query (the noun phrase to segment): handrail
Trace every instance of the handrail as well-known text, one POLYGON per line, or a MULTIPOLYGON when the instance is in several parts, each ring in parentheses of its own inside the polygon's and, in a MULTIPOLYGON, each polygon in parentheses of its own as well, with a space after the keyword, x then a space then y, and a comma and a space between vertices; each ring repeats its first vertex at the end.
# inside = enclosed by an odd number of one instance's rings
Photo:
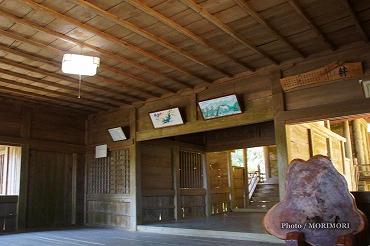
POLYGON ((259 181, 260 181, 260 175, 258 171, 256 171, 251 175, 253 176, 249 179, 248 177, 248 195, 249 199, 251 199, 259 181))

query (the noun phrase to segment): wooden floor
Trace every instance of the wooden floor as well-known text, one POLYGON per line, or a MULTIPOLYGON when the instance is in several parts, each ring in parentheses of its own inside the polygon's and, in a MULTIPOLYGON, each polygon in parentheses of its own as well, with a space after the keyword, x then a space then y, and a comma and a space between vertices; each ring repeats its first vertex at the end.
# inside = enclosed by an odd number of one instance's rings
POLYGON ((259 233, 265 233, 262 221, 265 214, 263 213, 244 213, 232 212, 230 213, 220 214, 211 216, 207 218, 206 217, 189 219, 179 220, 179 221, 151 224, 151 226, 165 227, 190 229, 207 230, 223 231, 236 232, 259 233))
POLYGON ((0 245, 23 246, 65 245, 72 246, 89 246, 96 245, 94 246, 104 245, 109 246, 118 245, 133 246, 138 245, 142 246, 151 245, 190 245, 194 246, 201 245, 220 245, 235 246, 239 245, 258 246, 268 246, 281 245, 279 244, 270 244, 263 242, 250 242, 233 240, 191 237, 166 235, 136 232, 130 232, 116 229, 88 228, 84 228, 82 229, 60 230, 55 231, 22 233, 9 235, 4 235, 0 236, 0 245))

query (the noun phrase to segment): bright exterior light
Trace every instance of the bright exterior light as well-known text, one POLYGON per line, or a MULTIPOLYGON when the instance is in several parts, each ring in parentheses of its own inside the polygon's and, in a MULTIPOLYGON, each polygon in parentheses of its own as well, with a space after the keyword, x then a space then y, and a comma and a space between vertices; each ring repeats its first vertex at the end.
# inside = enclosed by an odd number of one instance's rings
POLYGON ((370 132, 370 123, 368 123, 368 130, 367 128, 369 134, 370 132))
POLYGON ((97 71, 97 67, 99 66, 100 62, 100 58, 98 57, 87 56, 75 54, 64 54, 63 59, 62 65, 62 69, 63 73, 81 75, 89 76, 93 76, 95 75, 97 71))

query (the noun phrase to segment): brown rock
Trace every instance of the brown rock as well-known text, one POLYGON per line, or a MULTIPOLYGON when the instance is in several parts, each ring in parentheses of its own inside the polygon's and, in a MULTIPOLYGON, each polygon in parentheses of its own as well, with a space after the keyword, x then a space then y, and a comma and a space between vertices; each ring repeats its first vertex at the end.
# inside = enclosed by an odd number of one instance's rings
POLYGON ((306 161, 298 159, 292 161, 288 171, 286 183, 286 193, 284 199, 269 210, 264 219, 264 224, 267 232, 281 239, 286 239, 286 234, 294 231, 303 232, 305 237, 306 242, 314 246, 330 246, 335 245, 336 237, 351 233, 355 234, 365 229, 365 223, 362 212, 356 208, 354 199, 348 190, 347 183, 345 179, 335 168, 330 159, 324 156, 314 156, 310 160, 306 161))

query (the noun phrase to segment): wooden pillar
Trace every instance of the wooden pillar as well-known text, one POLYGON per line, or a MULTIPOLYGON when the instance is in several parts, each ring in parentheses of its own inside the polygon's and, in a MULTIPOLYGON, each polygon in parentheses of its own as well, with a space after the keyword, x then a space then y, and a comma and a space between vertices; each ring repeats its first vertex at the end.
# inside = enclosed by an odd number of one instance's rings
POLYGON ((77 209, 76 211, 77 205, 77 171, 78 159, 78 155, 77 153, 73 153, 72 158, 72 193, 71 191, 72 195, 71 204, 72 202, 71 211, 71 224, 74 225, 76 224, 76 215, 77 209))
POLYGON ((244 207, 246 208, 249 204, 250 203, 249 198, 249 179, 248 166, 247 149, 243 149, 243 155, 245 174, 245 184, 244 201, 244 207))
POLYGON ((233 171, 231 157, 231 152, 228 151, 226 152, 228 156, 227 157, 228 176, 229 190, 230 208, 230 210, 234 208, 234 197, 233 180, 233 171))
MULTIPOLYGON (((17 230, 24 230, 27 226, 27 212, 28 190, 28 185, 30 153, 30 147, 29 142, 25 144, 21 145, 22 149, 21 160, 20 181, 19 196, 18 202, 17 221, 17 230)), ((24 138, 30 138, 31 134, 31 125, 32 109, 25 107, 22 110, 22 121, 21 136, 24 138)))
POLYGON ((359 166, 361 171, 365 171, 366 170, 362 165, 366 164, 364 151, 363 140, 362 132, 361 128, 362 128, 360 119, 355 119, 353 122, 354 141, 355 143, 356 150, 356 154, 359 166))
POLYGON ((131 222, 130 230, 137 230, 137 225, 142 224, 142 192, 141 186, 142 188, 141 169, 141 152, 140 148, 142 143, 136 141, 136 109, 132 107, 130 114, 130 137, 133 141, 131 146, 129 150, 130 166, 130 182, 131 210, 130 214, 131 222))
POLYGON ((283 199, 285 192, 285 183, 286 175, 288 164, 288 157, 287 134, 285 120, 279 118, 279 114, 285 111, 284 93, 280 83, 280 70, 275 71, 271 76, 272 90, 272 98, 274 118, 275 140, 277 151, 278 177, 279 175, 279 191, 280 199, 283 199))
POLYGON ((271 174, 271 167, 269 157, 269 153, 268 146, 263 146, 264 155, 265 165, 265 178, 266 178, 265 182, 272 177, 271 174))
POLYGON ((206 207, 206 216, 208 216, 212 215, 212 196, 210 186, 209 167, 207 160, 206 153, 202 153, 202 159, 203 177, 203 185, 206 191, 205 203, 206 207))
POLYGON ((173 177, 174 197, 174 217, 177 222, 178 218, 179 212, 180 198, 180 170, 179 172, 180 167, 180 163, 179 154, 180 150, 179 146, 174 146, 172 149, 172 153, 173 173, 173 177))
POLYGON ((350 131, 349 121, 347 120, 343 122, 344 126, 344 135, 346 139, 345 146, 345 153, 347 158, 351 159, 351 164, 353 161, 353 156, 352 147, 351 143, 352 143, 350 131))

